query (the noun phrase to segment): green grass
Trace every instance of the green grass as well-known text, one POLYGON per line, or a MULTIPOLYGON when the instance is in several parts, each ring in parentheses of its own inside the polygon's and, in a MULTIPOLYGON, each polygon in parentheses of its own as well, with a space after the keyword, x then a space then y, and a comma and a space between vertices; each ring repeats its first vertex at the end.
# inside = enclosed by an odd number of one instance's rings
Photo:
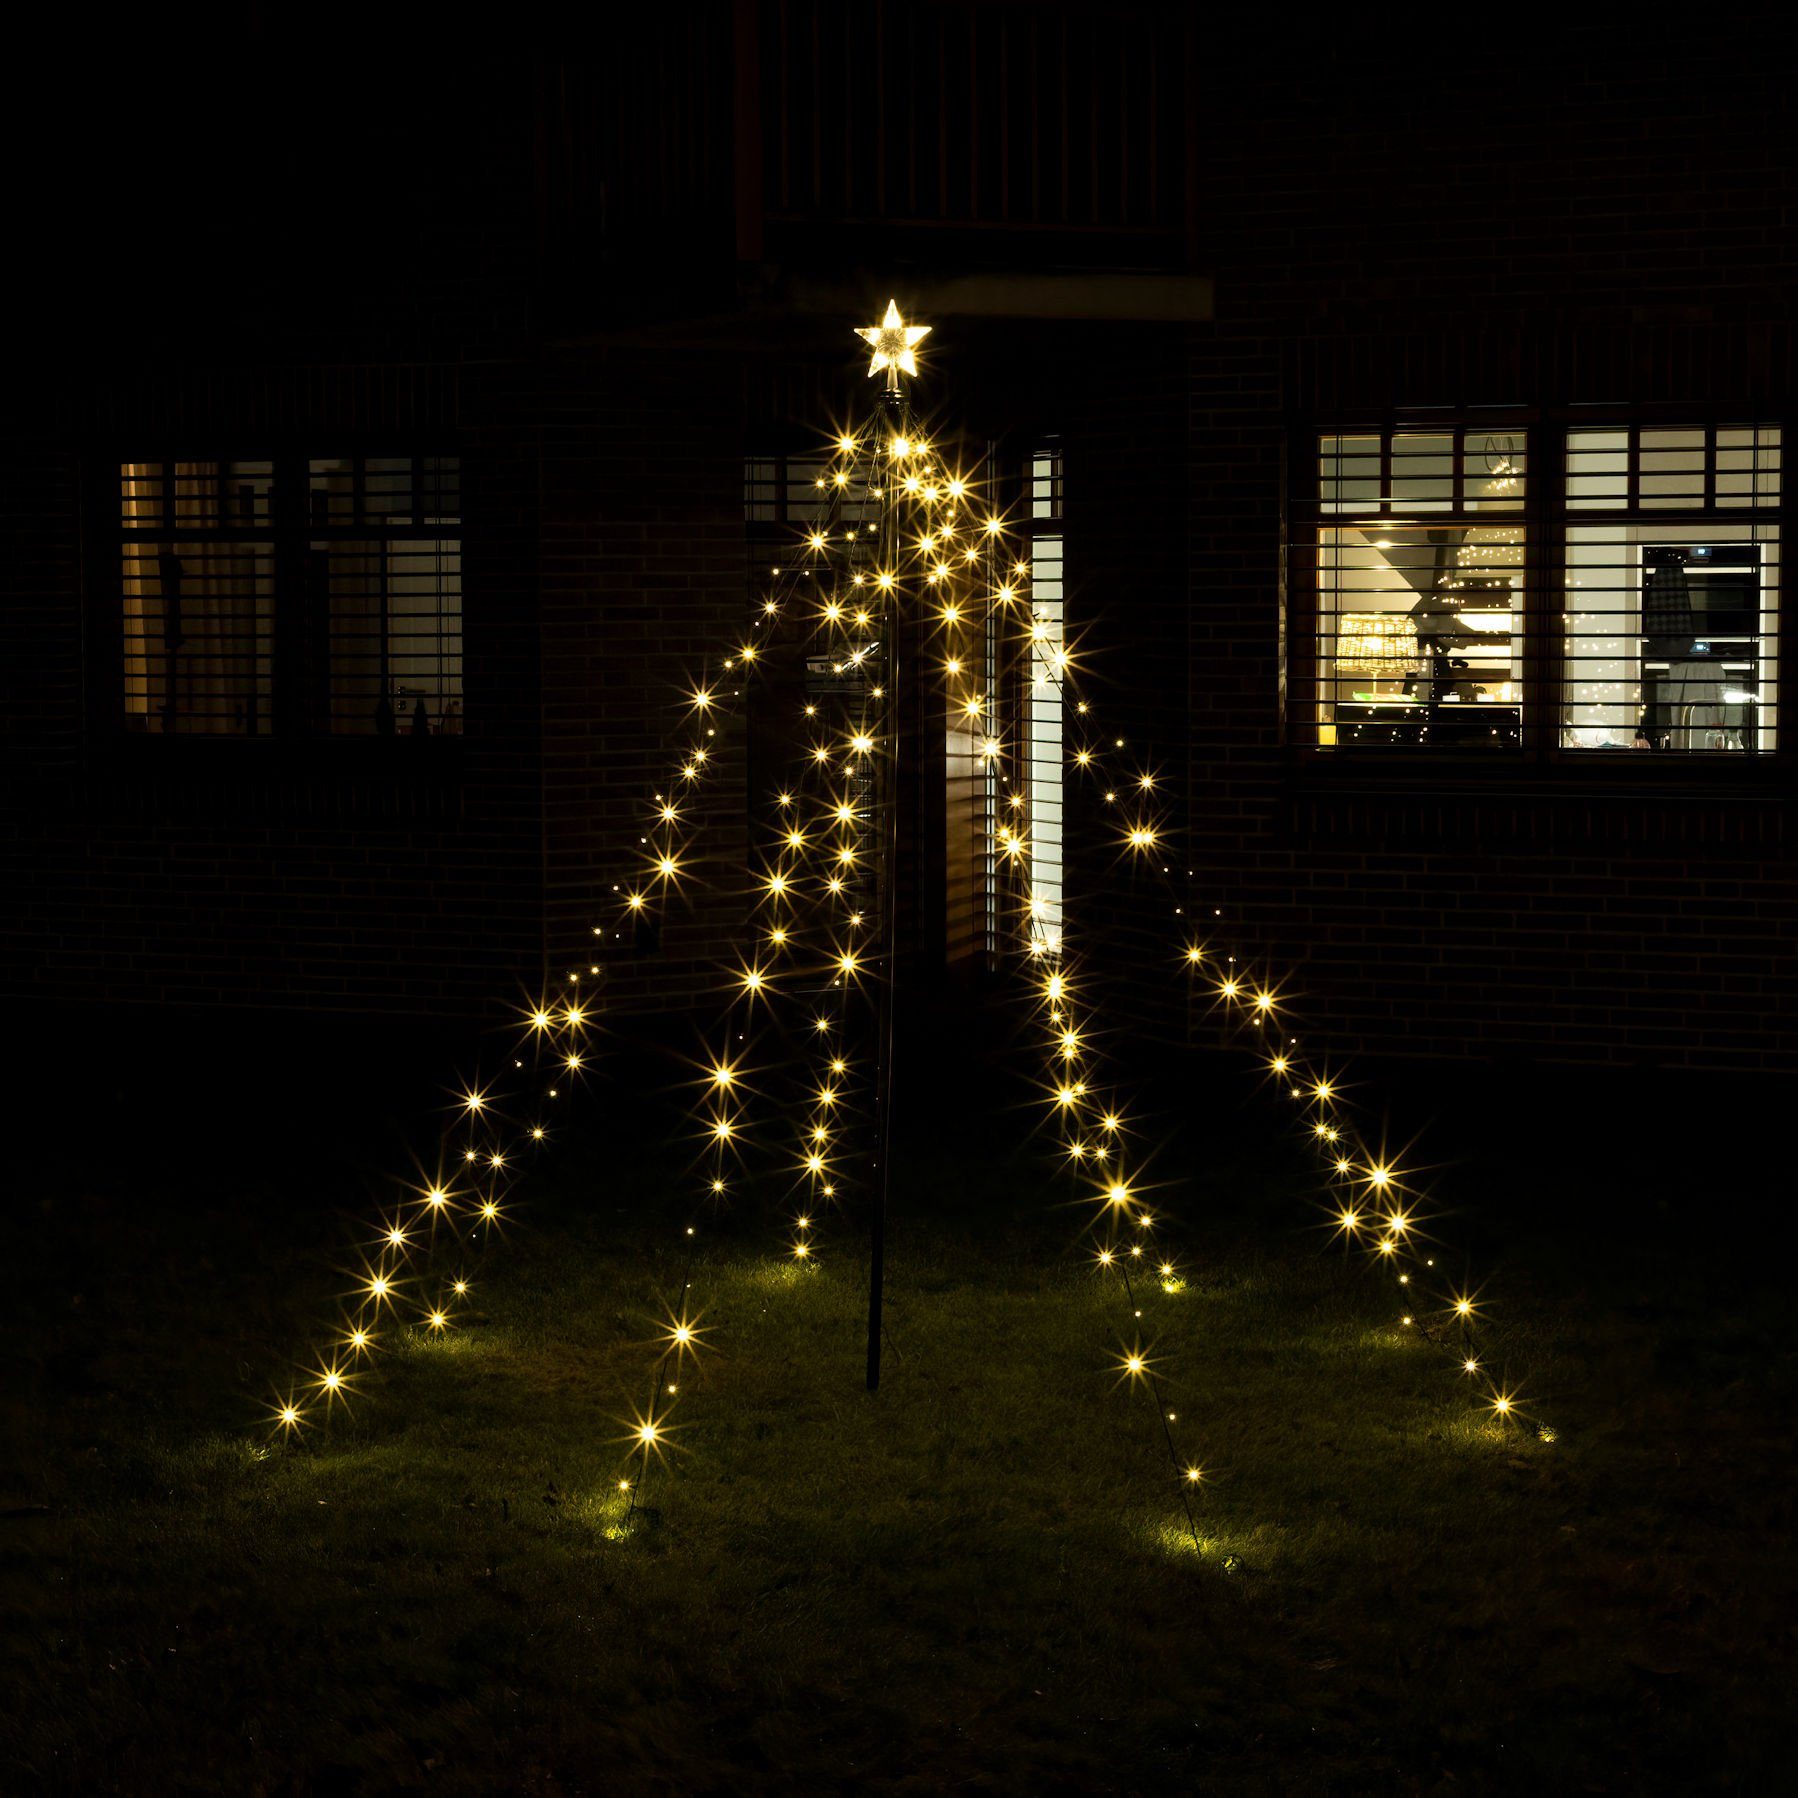
POLYGON ((1441 1352, 1395 1326, 1389 1300, 1276 1214, 1215 1216, 1182 1245, 1187 1287, 1145 1300, 1142 1325, 1068 1247, 1069 1221, 1014 1169, 992 1222, 972 1224, 976 1189, 937 1169, 896 1231, 887 1378, 878 1397, 861 1389, 862 1264, 847 1233, 809 1270, 777 1261, 748 1221, 697 1264, 694 1293, 715 1348, 679 1380, 674 1448, 633 1519, 617 1487, 661 1303, 679 1282, 650 1207, 596 1209, 571 1177, 483 1273, 476 1320, 450 1338, 408 1340, 350 1422, 292 1448, 251 1427, 277 1353, 326 1290, 327 1230, 317 1215, 73 1189, 22 1221, 8 1297, 21 1336, 7 1415, 5 1708, 0 1779, 7 1791, 1102 1791, 1778 1787, 1793 1770, 1783 1727, 1792 1632, 1790 1354, 1776 1298, 1717 1294, 1692 1275, 1643 1297, 1635 1266, 1603 1284, 1517 1267, 1495 1349, 1557 1434, 1485 1420, 1441 1352), (1181 1436, 1206 1467, 1193 1548, 1155 1416, 1109 1370, 1137 1328, 1167 1368, 1181 1436))

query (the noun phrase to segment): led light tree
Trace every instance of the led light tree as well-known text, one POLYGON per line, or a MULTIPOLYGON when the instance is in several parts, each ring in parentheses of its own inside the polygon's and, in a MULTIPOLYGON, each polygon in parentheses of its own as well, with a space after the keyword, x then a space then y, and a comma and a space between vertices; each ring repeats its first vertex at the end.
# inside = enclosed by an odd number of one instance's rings
MULTIPOLYGON (((1482 1307, 1464 1290, 1422 1303, 1435 1261, 1407 1176, 1358 1137, 1337 1076, 1299 1053, 1278 988, 1221 946, 1190 937, 1191 901, 1170 877, 1162 818, 1174 798, 1154 769, 1120 769, 1087 703, 1072 693, 1078 662, 1055 617, 1030 603, 1031 563, 988 469, 957 466, 914 411, 905 385, 930 327, 906 323, 893 302, 879 324, 861 330, 880 389, 870 419, 835 435, 815 481, 815 515, 773 572, 743 635, 692 682, 666 790, 653 796, 640 870, 619 886, 620 915, 595 924, 596 937, 653 926, 702 857, 696 796, 718 767, 717 732, 755 681, 790 748, 790 772, 751 814, 763 839, 744 877, 751 904, 726 977, 727 1008, 698 1081, 697 1128, 706 1150, 683 1230, 681 1286, 650 1357, 647 1398, 624 1439, 645 1476, 668 1437, 677 1372, 706 1345, 691 1293, 708 1208, 729 1199, 756 1128, 756 1081, 739 1046, 764 1027, 787 1031, 783 1068, 807 1067, 793 1115, 791 1260, 816 1261, 821 1217, 857 1189, 869 1219, 866 1385, 878 1387, 894 1113, 896 970, 905 758, 925 730, 958 729, 991 797, 969 819, 1002 876, 1001 950, 1017 967, 1041 1046, 1044 1112, 1089 1212, 1093 1267, 1116 1284, 1128 1318, 1116 1358, 1120 1385, 1148 1392, 1193 1540, 1200 1466, 1180 1449, 1152 1310, 1173 1308, 1188 1288, 1146 1197, 1142 1126, 1107 1079, 1097 1047, 1100 974, 1072 949, 1058 894, 1038 889, 1032 852, 1030 782, 1015 693, 1024 680, 1047 694, 1068 776, 1094 781, 1123 853, 1165 880, 1170 955, 1203 999, 1256 1042, 1268 1075, 1296 1104, 1329 1183, 1331 1229, 1395 1284, 1405 1329, 1449 1346, 1464 1376, 1487 1375, 1472 1335, 1482 1307), (811 672, 802 682, 776 676, 784 657, 811 672)), ((370 1247, 335 1341, 272 1407, 276 1428, 293 1433, 347 1400, 397 1317, 432 1335, 452 1329, 473 1285, 471 1265, 502 1225, 512 1182, 552 1135, 551 1122, 588 1067, 593 1009, 573 968, 560 995, 528 1007, 507 1082, 469 1083, 437 1168, 423 1171, 370 1247)), ((1496 1384, 1486 1402, 1501 1423, 1520 1417, 1518 1396, 1496 1384)), ((626 1473, 632 1507, 643 1487, 626 1473)))

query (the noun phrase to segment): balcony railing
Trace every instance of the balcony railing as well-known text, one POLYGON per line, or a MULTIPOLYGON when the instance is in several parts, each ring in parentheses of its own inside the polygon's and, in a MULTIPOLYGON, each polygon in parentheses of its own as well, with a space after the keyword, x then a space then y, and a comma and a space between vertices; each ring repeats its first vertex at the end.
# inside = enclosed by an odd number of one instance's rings
POLYGON ((539 235, 550 285, 595 301, 620 283, 726 282, 741 264, 817 272, 865 260, 868 232, 879 231, 881 259, 934 267, 1185 271, 1194 267, 1194 28, 1181 9, 1054 0, 716 0, 632 18, 586 56, 569 54, 543 66, 537 126, 539 235))

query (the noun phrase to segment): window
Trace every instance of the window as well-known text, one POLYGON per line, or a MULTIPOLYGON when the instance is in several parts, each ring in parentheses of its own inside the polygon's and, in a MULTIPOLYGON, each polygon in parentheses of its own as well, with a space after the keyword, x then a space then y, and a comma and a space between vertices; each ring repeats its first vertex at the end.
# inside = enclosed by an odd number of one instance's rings
POLYGON ((1315 632, 1304 635, 1293 681, 1308 738, 1324 748, 1514 750, 1526 744, 1584 754, 1601 751, 1766 754, 1777 745, 1781 433, 1768 423, 1475 426, 1463 419, 1451 425, 1345 432, 1317 437, 1316 487, 1307 507, 1315 530, 1315 632), (1537 659, 1524 661, 1526 620, 1537 659), (1545 460, 1565 474, 1545 481, 1545 460))
POLYGON ((272 503, 273 464, 267 461, 127 463, 121 467, 123 702, 126 727, 148 732, 246 736, 265 735, 272 729, 275 589, 272 503))
POLYGON ((1766 753, 1774 749, 1777 730, 1777 634, 1779 571, 1780 432, 1767 424, 1677 428, 1579 428, 1566 433, 1565 656, 1561 742, 1568 750, 1766 753))
POLYGON ((1525 515, 1528 449, 1520 429, 1442 428, 1325 436, 1318 441, 1315 672, 1304 695, 1320 745, 1378 748, 1507 749, 1521 742, 1523 601, 1531 567, 1525 515))
POLYGON ((449 459, 313 459, 309 465, 309 569, 314 594, 321 588, 328 641, 327 727, 333 734, 457 734, 461 725, 462 681, 459 464, 449 459))
POLYGON ((1030 933, 1050 949, 1061 947, 1064 888, 1064 715, 1065 615, 1063 582, 1062 457, 1058 448, 1044 448, 1030 458, 1029 491, 1031 638, 1023 714, 1023 757, 1028 821, 1030 933))
POLYGON ((462 722, 462 680, 459 464, 451 457, 343 457, 294 460, 126 462, 119 467, 123 722, 133 732, 206 736, 459 734, 462 722))

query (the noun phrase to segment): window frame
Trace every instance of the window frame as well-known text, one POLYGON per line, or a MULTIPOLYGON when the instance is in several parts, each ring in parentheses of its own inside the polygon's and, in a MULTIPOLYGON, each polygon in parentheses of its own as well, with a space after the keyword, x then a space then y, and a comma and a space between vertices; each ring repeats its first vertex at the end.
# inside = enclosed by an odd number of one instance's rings
MULTIPOLYGON (((1567 556, 1574 531, 1641 531, 1637 548, 1653 548, 1652 536, 1676 531, 1687 543, 1709 541, 1728 548, 1746 526, 1752 532, 1745 541, 1757 545, 1765 540, 1753 532, 1770 527, 1779 550, 1775 627, 1775 683, 1779 683, 1788 634, 1784 560, 1784 429, 1782 420, 1760 413, 1725 412, 1698 419, 1582 419, 1561 424, 1557 433, 1563 459, 1573 432, 1624 436, 1625 497, 1618 504, 1571 496, 1569 473, 1564 464, 1557 492, 1558 506, 1554 525, 1559 577, 1555 619, 1556 671, 1565 688, 1573 639, 1566 628, 1570 614, 1567 556), (1726 505, 1716 498, 1720 430, 1769 428, 1780 431, 1780 499, 1774 505, 1726 505), (1672 428, 1703 434, 1703 496, 1695 503, 1669 503, 1665 497, 1643 495, 1643 433, 1672 428)), ((1776 747, 1738 752, 1675 750, 1658 752, 1657 760, 1772 762, 1783 753, 1776 747)), ((1563 728, 1557 711, 1554 745, 1557 753, 1577 762, 1602 761, 1633 753, 1620 746, 1572 746, 1561 741, 1563 728)), ((1782 718, 1774 727, 1782 744, 1787 732, 1782 718)))
POLYGON ((221 431, 198 443, 189 436, 147 429, 91 447, 82 459, 81 563, 85 734, 92 756, 118 765, 193 766, 207 771, 301 760, 306 765, 415 765, 422 756, 439 767, 459 760, 472 714, 470 680, 478 664, 468 653, 469 583, 466 452, 461 444, 434 436, 397 446, 391 433, 369 438, 359 432, 311 431, 299 442, 221 431), (127 727, 123 705, 125 662, 122 625, 125 536, 120 523, 121 468, 133 461, 161 464, 224 461, 268 462, 272 473, 268 538, 272 549, 274 588, 271 659, 271 727, 260 734, 140 731, 127 727), (455 534, 460 551, 463 730, 415 738, 408 733, 336 732, 330 729, 329 615, 310 606, 305 573, 314 535, 310 513, 311 463, 323 456, 360 460, 401 457, 415 464, 448 458, 458 461, 460 502, 455 534), (307 726, 308 702, 317 725, 307 726))
MULTIPOLYGON (((1530 750, 1544 700, 1540 668, 1540 582, 1525 581, 1516 613, 1521 641, 1521 691, 1518 702, 1519 746, 1509 749, 1420 746, 1401 748, 1326 744, 1316 740, 1316 719, 1300 723, 1299 708, 1315 712, 1321 675, 1319 550, 1320 532, 1332 528, 1353 528, 1357 513, 1326 510, 1321 494, 1320 445, 1325 436, 1369 435, 1381 438, 1382 487, 1390 488, 1390 443, 1398 435, 1498 432, 1524 441, 1526 475, 1523 507, 1496 516, 1520 522, 1532 554, 1525 570, 1535 574, 1537 547, 1546 541, 1540 513, 1542 485, 1537 472, 1539 416, 1522 408, 1410 410, 1314 426, 1301 441, 1303 453, 1290 456, 1288 557, 1288 664, 1282 733, 1289 745, 1321 760, 1351 759, 1358 764, 1428 759, 1436 763, 1513 766, 1530 750)), ((1465 454, 1457 450, 1452 493, 1440 512, 1445 521, 1467 517, 1465 454)))
MULTIPOLYGON (((1025 928, 1055 953, 1065 948, 1068 874, 1068 757, 1075 734, 1070 714, 1070 697, 1066 676, 1050 676, 1054 695, 1040 706, 1041 716, 1057 715, 1052 782, 1043 781, 1037 733, 1039 710, 1036 682, 1042 657, 1034 638, 1018 655, 1014 678, 1018 776, 1013 781, 1027 794, 1026 825, 1030 847, 1025 866, 1027 896, 1034 900, 1041 866, 1053 859, 1055 895, 1052 937, 1033 918, 1025 928), (1037 809, 1039 787, 1052 784, 1055 792, 1054 849, 1052 859, 1037 850, 1037 809)), ((1025 448, 1020 483, 1023 500, 1018 523, 1028 545, 1031 582, 1028 598, 1034 623, 1038 541, 1051 539, 1056 545, 1054 644, 1064 650, 1067 644, 1066 442, 1058 432, 1033 437, 1025 448), (1042 460, 1049 463, 1047 500, 1039 500, 1037 467, 1042 460)), ((999 817, 999 782, 995 772, 989 775, 989 811, 995 825, 999 817)), ((992 935, 995 953, 1002 939, 1003 918, 998 918, 992 935)))
MULTIPOLYGON (((1487 789, 1514 778, 1563 788, 1580 778, 1612 789, 1659 785, 1737 791, 1791 784, 1798 767, 1798 730, 1783 722, 1775 749, 1751 755, 1701 753, 1642 754, 1562 745, 1560 723, 1565 683, 1566 543, 1568 525, 1604 521, 1618 514, 1568 504, 1567 442, 1570 431, 1777 427, 1788 444, 1790 426, 1782 407, 1770 404, 1647 405, 1618 402, 1523 406, 1456 406, 1359 410, 1289 416, 1284 526, 1286 593, 1279 627, 1284 640, 1278 727, 1288 765, 1326 782, 1402 787, 1418 780, 1438 788, 1481 770, 1487 789), (1318 742, 1315 714, 1319 674, 1319 532, 1351 518, 1323 508, 1318 445, 1329 436, 1503 429, 1525 446, 1527 474, 1522 519, 1531 576, 1520 593, 1521 655, 1520 744, 1509 750, 1331 745, 1318 742)), ((1763 521, 1777 525, 1782 557, 1789 555, 1792 491, 1782 460, 1782 484, 1777 505, 1708 510, 1703 523, 1763 521)), ((1792 605, 1783 581, 1775 638, 1782 672, 1798 644, 1792 605)), ((1632 516, 1669 524, 1700 519, 1695 511, 1655 508, 1632 516)))

